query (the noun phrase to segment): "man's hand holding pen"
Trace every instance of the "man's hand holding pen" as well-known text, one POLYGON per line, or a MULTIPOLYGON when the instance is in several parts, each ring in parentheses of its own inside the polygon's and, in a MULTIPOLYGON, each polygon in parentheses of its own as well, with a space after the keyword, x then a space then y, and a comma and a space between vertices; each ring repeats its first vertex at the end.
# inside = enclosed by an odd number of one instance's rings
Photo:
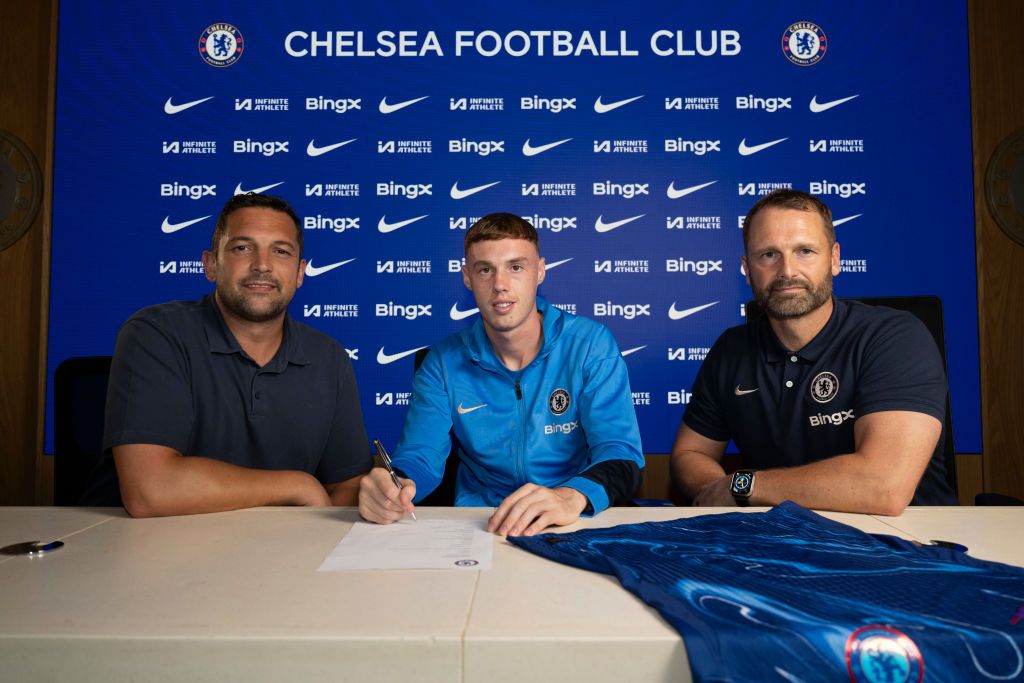
POLYGON ((389 457, 379 441, 375 440, 374 444, 378 453, 379 466, 372 469, 360 482, 359 501, 359 511, 362 517, 369 521, 381 524, 389 524, 400 520, 408 513, 415 519, 414 507, 412 502, 415 497, 416 487, 412 480, 398 477, 392 468, 389 457))

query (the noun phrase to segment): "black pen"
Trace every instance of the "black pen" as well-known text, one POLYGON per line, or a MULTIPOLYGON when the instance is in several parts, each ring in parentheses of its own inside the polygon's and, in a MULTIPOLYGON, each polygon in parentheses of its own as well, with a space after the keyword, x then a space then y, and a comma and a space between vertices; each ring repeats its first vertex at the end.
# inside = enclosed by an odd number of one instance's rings
MULTIPOLYGON (((400 491, 404 489, 404 487, 393 468, 391 460, 387 452, 379 439, 374 439, 373 444, 384 467, 390 475, 393 482, 400 491)), ((412 518, 418 521, 414 512, 410 512, 412 518)))

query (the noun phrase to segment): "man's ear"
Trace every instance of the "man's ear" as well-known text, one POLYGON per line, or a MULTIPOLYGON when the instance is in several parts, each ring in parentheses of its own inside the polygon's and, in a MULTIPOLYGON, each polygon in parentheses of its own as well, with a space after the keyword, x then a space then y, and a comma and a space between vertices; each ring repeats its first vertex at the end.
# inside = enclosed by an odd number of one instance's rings
POLYGON ((202 254, 202 259, 205 275, 208 281, 212 282, 216 282, 216 257, 212 251, 204 250, 202 254))

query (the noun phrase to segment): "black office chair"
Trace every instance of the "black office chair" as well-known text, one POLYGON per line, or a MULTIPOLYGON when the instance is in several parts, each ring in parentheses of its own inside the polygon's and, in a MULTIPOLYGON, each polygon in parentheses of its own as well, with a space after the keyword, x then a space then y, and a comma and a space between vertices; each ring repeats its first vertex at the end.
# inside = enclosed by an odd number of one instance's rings
MULTIPOLYGON (((944 323, 942 302, 939 297, 932 295, 918 296, 870 297, 850 297, 843 300, 857 301, 874 306, 883 306, 912 313, 923 322, 933 337, 942 359, 944 371, 948 374, 944 333, 944 323)), ((943 460, 947 482, 956 495, 958 491, 952 419, 949 394, 947 390, 946 401, 946 416, 944 425, 943 460)), ((745 307, 747 323, 751 324, 763 316, 763 312, 756 301, 749 301, 745 307)))
POLYGON ((111 356, 68 358, 58 366, 54 375, 54 504, 61 506, 85 504, 90 505, 121 505, 115 477, 103 476, 104 466, 102 443, 107 386, 111 363, 111 356))
MULTIPOLYGON (((440 506, 449 507, 455 504, 456 481, 459 464, 459 451, 460 445, 452 429, 450 433, 452 448, 446 461, 445 470, 441 482, 436 489, 417 504, 421 506, 440 506)), ((414 372, 418 369, 430 351, 429 347, 418 350, 414 357, 414 372)))

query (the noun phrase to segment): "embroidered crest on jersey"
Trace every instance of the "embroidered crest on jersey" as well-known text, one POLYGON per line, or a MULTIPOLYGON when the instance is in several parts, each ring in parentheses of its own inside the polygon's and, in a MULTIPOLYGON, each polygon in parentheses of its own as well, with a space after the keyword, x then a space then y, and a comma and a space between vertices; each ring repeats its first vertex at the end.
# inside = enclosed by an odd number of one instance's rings
POLYGON ((548 404, 550 412, 557 416, 563 415, 570 408, 571 400, 569 393, 565 390, 560 388, 553 391, 549 397, 548 404))
POLYGON ((810 385, 810 393, 812 398, 819 403, 826 403, 832 400, 838 392, 839 384, 836 375, 830 372, 822 372, 815 376, 810 385))

